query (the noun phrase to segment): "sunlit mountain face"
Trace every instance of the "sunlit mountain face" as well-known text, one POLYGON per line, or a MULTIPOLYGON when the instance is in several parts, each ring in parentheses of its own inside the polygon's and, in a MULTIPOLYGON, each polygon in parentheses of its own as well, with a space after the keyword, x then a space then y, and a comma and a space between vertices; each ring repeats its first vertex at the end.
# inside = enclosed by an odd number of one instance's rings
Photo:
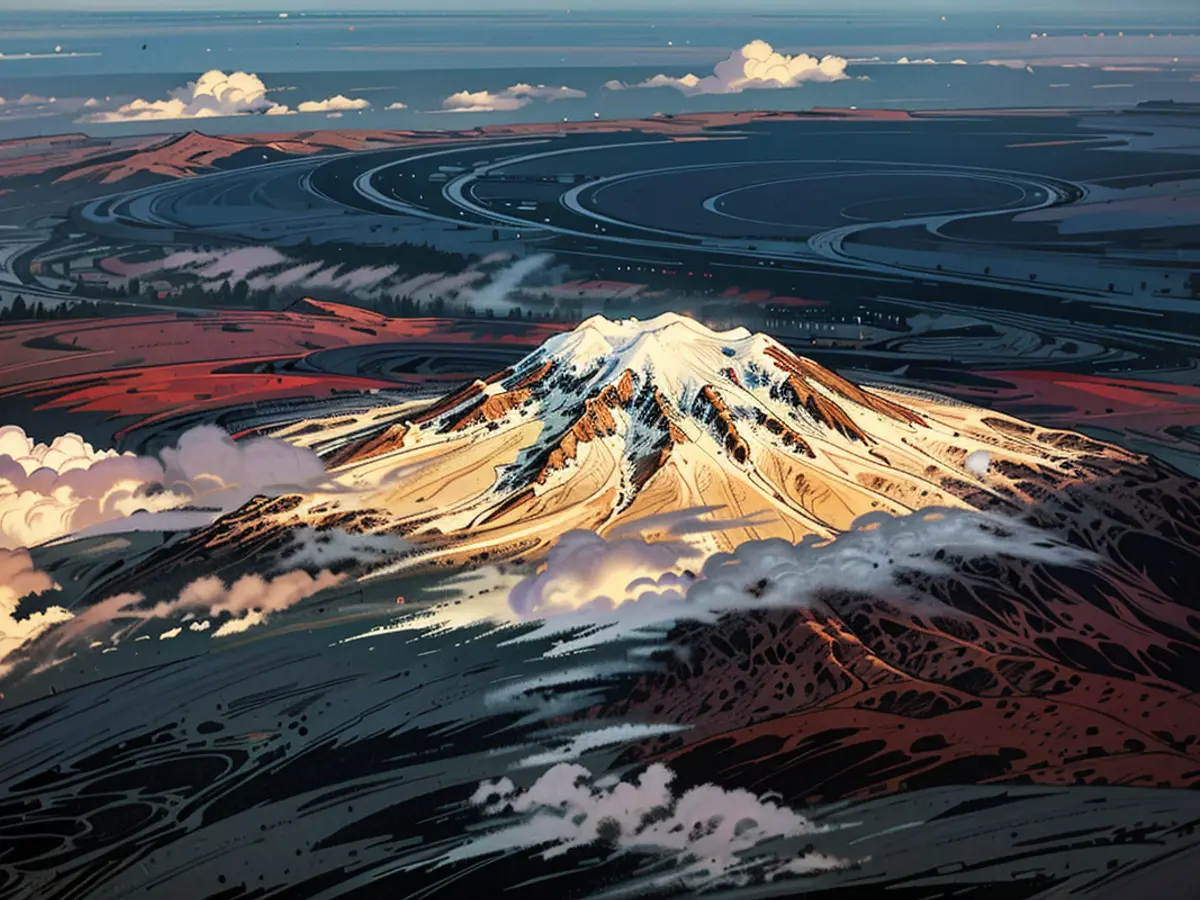
MULTIPOLYGON (((665 513, 702 507, 720 508, 714 529, 687 536, 699 552, 727 551, 750 539, 832 537, 869 512, 899 514, 930 507, 1017 511, 1059 489, 1109 477, 1138 458, 1112 446, 932 395, 876 385, 857 386, 767 337, 740 328, 718 333, 685 316, 665 314, 646 321, 593 318, 545 343, 514 366, 459 388, 425 407, 361 420, 343 417, 295 424, 279 435, 300 435, 325 456, 335 490, 256 499, 181 545, 170 556, 172 565, 213 554, 245 554, 286 543, 287 530, 303 526, 402 536, 412 547, 389 566, 393 572, 450 564, 540 559, 565 530, 587 529, 606 536, 665 513)), ((650 538, 666 530, 640 527, 650 538)))

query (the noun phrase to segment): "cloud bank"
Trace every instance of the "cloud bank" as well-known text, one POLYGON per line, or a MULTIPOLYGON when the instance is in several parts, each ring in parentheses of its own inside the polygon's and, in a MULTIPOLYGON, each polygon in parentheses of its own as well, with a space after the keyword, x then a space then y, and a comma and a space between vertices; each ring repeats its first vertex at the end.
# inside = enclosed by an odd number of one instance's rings
POLYGON ((260 493, 270 494, 324 482, 326 470, 317 455, 279 440, 262 438, 236 443, 221 428, 204 425, 183 432, 176 446, 165 448, 157 458, 94 448, 75 433, 58 436, 49 445, 35 442, 19 426, 0 427, 0 549, 30 547, 87 529, 113 531, 155 523, 154 514, 188 507, 201 514, 189 524, 170 527, 195 527, 219 512, 233 509, 260 493))
POLYGON ((819 59, 805 53, 792 56, 779 53, 767 41, 755 40, 735 51, 725 60, 715 66, 712 74, 704 77, 689 74, 678 78, 660 74, 635 85, 630 85, 617 81, 610 81, 604 86, 611 90, 634 88, 674 87, 689 96, 709 94, 734 94, 750 89, 788 88, 798 86, 806 82, 832 82, 846 80, 850 77, 845 72, 847 59, 829 54, 819 59))
POLYGON ((607 778, 596 780, 588 769, 578 764, 556 764, 523 791, 506 778, 481 784, 470 801, 489 816, 519 817, 516 822, 482 834, 445 855, 443 863, 529 849, 540 849, 543 858, 552 858, 576 849, 659 858, 652 884, 681 884, 692 891, 751 881, 762 881, 844 867, 847 862, 809 850, 782 852, 781 842, 805 840, 826 830, 791 809, 745 790, 726 790, 708 783, 677 794, 671 789, 675 774, 666 766, 656 762, 631 782, 607 778))
POLYGON ((542 85, 535 86, 519 82, 497 93, 486 91, 469 92, 464 90, 452 94, 443 101, 443 110, 454 112, 478 112, 511 111, 523 108, 535 100, 544 100, 548 102, 569 99, 580 99, 587 96, 586 92, 565 86, 553 87, 542 85))
POLYGON ((587 531, 566 532, 548 556, 544 570, 519 582, 509 593, 509 605, 516 620, 541 621, 541 626, 513 640, 522 641, 564 635, 554 654, 568 653, 621 637, 660 638, 679 620, 715 622, 724 614, 745 609, 818 607, 829 593, 851 591, 904 602, 922 602, 903 582, 912 576, 943 577, 952 575, 958 563, 1001 555, 1032 562, 1068 565, 1090 562, 1093 557, 1034 528, 1006 518, 966 510, 933 509, 894 518, 878 512, 862 517, 846 532, 828 541, 812 536, 795 545, 781 539, 745 542, 731 552, 710 556, 696 569, 695 549, 681 541, 648 542, 640 538, 608 539, 587 531))
POLYGON ((103 124, 146 121, 181 120, 252 115, 280 115, 362 109, 370 105, 367 101, 340 95, 324 100, 303 102, 296 110, 269 99, 267 86, 257 75, 240 71, 229 73, 214 69, 203 74, 197 80, 168 92, 167 99, 150 101, 138 98, 111 110, 94 112, 82 116, 81 122, 103 124))

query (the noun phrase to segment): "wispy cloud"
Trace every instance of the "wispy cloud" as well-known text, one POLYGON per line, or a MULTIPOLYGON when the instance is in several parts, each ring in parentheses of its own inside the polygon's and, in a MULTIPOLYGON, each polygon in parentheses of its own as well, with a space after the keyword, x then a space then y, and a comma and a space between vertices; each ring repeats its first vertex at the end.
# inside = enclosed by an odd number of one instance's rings
POLYGON ((474 92, 460 91, 451 95, 444 100, 442 106, 445 111, 458 112, 479 112, 510 111, 520 109, 537 100, 544 100, 548 102, 570 99, 580 99, 587 96, 586 92, 565 86, 558 87, 518 83, 495 93, 486 90, 474 92))
POLYGON ((668 884, 698 890, 842 868, 849 862, 797 845, 829 830, 771 799, 742 789, 727 790, 711 783, 680 791, 673 790, 675 773, 661 762, 650 765, 636 780, 623 781, 610 777, 597 779, 582 765, 563 763, 551 767, 527 789, 518 789, 509 778, 481 783, 471 801, 490 817, 502 818, 503 826, 481 833, 445 854, 438 862, 443 865, 494 854, 537 850, 545 858, 557 857, 579 848, 661 860, 671 865, 650 878, 655 888, 668 884))

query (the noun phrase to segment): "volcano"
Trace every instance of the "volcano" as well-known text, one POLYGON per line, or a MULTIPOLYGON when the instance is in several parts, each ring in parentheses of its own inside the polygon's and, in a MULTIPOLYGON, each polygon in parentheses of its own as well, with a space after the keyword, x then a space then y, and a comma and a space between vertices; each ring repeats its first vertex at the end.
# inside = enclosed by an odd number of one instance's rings
MULTIPOLYGON (((513 367, 473 382, 424 407, 361 423, 344 418, 299 423, 278 436, 301 435, 324 454, 332 475, 346 492, 258 498, 176 548, 203 558, 235 546, 241 553, 279 543, 293 526, 340 527, 352 532, 401 534, 415 548, 395 567, 412 568, 540 558, 567 529, 589 529, 603 535, 662 514, 703 507, 721 509, 709 532, 687 536, 704 553, 728 550, 747 540, 837 535, 866 513, 902 514, 927 507, 1025 509, 1063 486, 1106 477, 1141 458, 1071 432, 1044 428, 938 396, 881 385, 855 385, 765 335, 739 328, 719 333, 688 317, 668 313, 646 321, 592 318, 546 342, 513 367)), ((641 529, 650 540, 664 533, 641 529)))

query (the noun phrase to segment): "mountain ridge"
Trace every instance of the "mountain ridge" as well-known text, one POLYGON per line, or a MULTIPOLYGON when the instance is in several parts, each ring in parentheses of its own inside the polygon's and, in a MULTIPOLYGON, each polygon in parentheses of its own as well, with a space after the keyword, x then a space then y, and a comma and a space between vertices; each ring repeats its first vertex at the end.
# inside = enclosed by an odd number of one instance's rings
POLYGON ((248 542, 278 547, 293 526, 330 527, 403 536, 413 548, 383 573, 425 567, 540 558, 564 530, 584 528, 603 534, 662 513, 704 507, 724 507, 728 521, 715 523, 711 532, 688 537, 703 553, 727 550, 744 540, 780 537, 795 543, 806 535, 835 536, 867 512, 905 513, 928 507, 1018 510, 1066 484, 1110 476, 1145 459, 1071 432, 1040 428, 1015 418, 930 395, 853 384, 768 337, 740 328, 718 333, 685 316, 666 314, 647 321, 591 318, 573 330, 552 336, 516 365, 461 387, 414 414, 374 419, 361 428, 345 427, 346 417, 300 423, 306 432, 330 429, 327 462, 343 492, 259 499, 184 541, 178 552, 196 557, 248 542))

